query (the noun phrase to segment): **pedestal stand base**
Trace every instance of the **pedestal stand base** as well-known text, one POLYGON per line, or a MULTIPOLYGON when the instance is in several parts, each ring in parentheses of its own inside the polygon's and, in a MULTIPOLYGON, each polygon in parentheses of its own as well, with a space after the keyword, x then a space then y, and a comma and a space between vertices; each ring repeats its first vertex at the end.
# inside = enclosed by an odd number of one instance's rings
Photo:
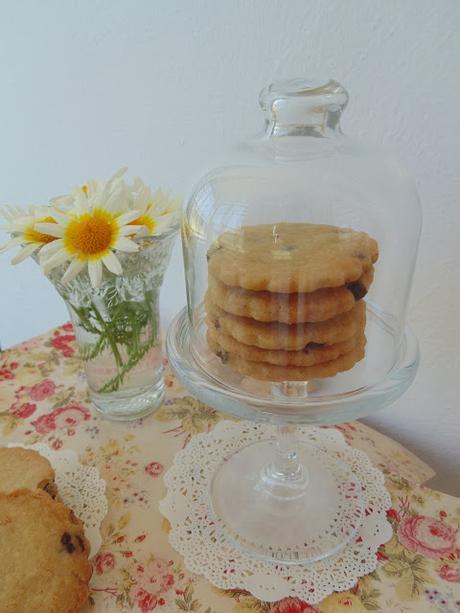
POLYGON ((276 428, 265 424, 222 421, 211 432, 194 436, 185 448, 176 455, 173 464, 164 477, 167 494, 160 504, 160 510, 171 524, 170 543, 183 557, 189 571, 203 575, 218 588, 247 590, 262 601, 276 601, 289 596, 299 598, 311 604, 318 603, 334 591, 344 591, 354 586, 359 578, 372 572, 377 566, 376 550, 392 536, 391 526, 386 519, 386 510, 391 506, 391 499, 385 488, 383 474, 372 466, 365 453, 349 447, 338 430, 313 427, 297 428, 297 459, 304 472, 289 470, 296 462, 286 464, 287 469, 279 480, 269 463, 274 453, 276 428), (291 476, 291 485, 285 483, 288 472, 291 476))
POLYGON ((228 536, 249 554, 264 559, 289 563, 310 562, 322 559, 338 552, 353 539, 361 525, 364 501, 360 482, 347 465, 308 443, 297 444, 298 459, 304 473, 303 478, 292 484, 275 480, 268 469, 276 453, 275 441, 271 440, 258 442, 245 447, 228 458, 218 467, 211 484, 211 500, 213 512, 220 521, 228 536))

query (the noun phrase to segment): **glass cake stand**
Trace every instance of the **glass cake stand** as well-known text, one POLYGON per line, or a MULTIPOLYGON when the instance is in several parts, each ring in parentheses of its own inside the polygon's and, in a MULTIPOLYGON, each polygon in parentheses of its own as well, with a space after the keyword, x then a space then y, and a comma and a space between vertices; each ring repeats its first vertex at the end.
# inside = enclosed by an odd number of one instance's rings
MULTIPOLYGON (((366 382, 368 365, 362 367, 362 385, 351 393, 346 390, 347 372, 326 381, 271 383, 270 392, 244 387, 245 377, 229 373, 227 386, 212 373, 220 364, 204 364, 194 351, 187 312, 184 308, 171 324, 167 334, 166 347, 172 370, 184 386, 198 399, 230 415, 249 420, 266 420, 276 425, 277 438, 255 443, 243 448, 221 463, 210 486, 210 504, 215 515, 220 519, 228 537, 253 556, 288 563, 314 562, 337 553, 351 541, 360 527, 363 509, 360 483, 346 465, 309 444, 295 440, 296 424, 320 425, 337 423, 362 417, 395 401, 410 385, 416 374, 419 358, 418 344, 415 336, 407 328, 400 344, 397 360, 384 379, 376 383, 366 382), (332 386, 331 393, 318 395, 318 387, 332 386)), ((368 336, 381 344, 382 349, 392 343, 391 328, 368 305, 368 336)), ((216 356, 210 356, 210 361, 217 362, 216 356)))

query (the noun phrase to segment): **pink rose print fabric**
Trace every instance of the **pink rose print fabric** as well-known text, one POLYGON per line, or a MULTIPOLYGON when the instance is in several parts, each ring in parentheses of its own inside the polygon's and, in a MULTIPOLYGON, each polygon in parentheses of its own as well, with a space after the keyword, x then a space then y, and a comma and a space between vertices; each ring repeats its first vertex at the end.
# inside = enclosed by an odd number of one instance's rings
POLYGON ((447 564, 444 564, 439 571, 440 578, 446 581, 456 583, 460 583, 460 567, 453 568, 447 564))
POLYGON ((100 575, 114 568, 116 563, 114 554, 109 552, 101 554, 96 557, 94 565, 95 567, 96 573, 100 575))
POLYGON ((304 602, 297 598, 286 598, 272 606, 269 613, 321 613, 317 608, 310 605, 304 602))
POLYGON ((19 405, 15 403, 11 406, 9 411, 12 416, 20 418, 25 419, 31 416, 36 411, 37 407, 36 403, 26 402, 19 405))
POLYGON ((403 520, 399 526, 398 531, 398 536, 401 543, 405 548, 411 551, 420 553, 427 558, 436 559, 440 559, 447 556, 455 550, 456 542, 456 530, 451 526, 433 518, 424 516, 419 516, 415 517, 408 517, 403 520))
POLYGON ((166 400, 163 406, 151 416, 129 423, 117 423, 102 419, 92 407, 78 354, 72 325, 67 323, 47 333, 3 352, 0 357, 0 444, 19 443, 26 445, 39 442, 58 450, 72 449, 78 454, 81 462, 96 467, 106 483, 109 512, 102 525, 102 546, 94 556, 89 612, 123 612, 263 613, 460 613, 460 500, 420 486, 434 474, 423 462, 389 439, 358 422, 333 426, 341 431, 350 445, 364 450, 384 474, 393 503, 386 515, 393 528, 393 539, 379 548, 377 570, 372 575, 362 578, 348 591, 332 595, 319 603, 310 604, 294 596, 275 602, 263 602, 238 589, 225 592, 212 586, 202 576, 190 574, 168 540, 169 524, 161 515, 158 506, 165 493, 163 478, 175 455, 195 435, 213 428, 225 416, 189 395, 178 383, 165 361, 166 400))
POLYGON ((147 474, 153 477, 157 477, 161 475, 164 469, 163 465, 161 463, 157 462, 152 462, 148 464, 147 464, 144 469, 147 474))
POLYGON ((43 415, 31 422, 31 425, 35 427, 36 431, 41 434, 52 432, 57 429, 63 429, 72 430, 81 423, 91 419, 91 415, 89 410, 83 406, 75 404, 70 404, 66 406, 57 408, 53 411, 51 413, 43 415))
POLYGON ((34 385, 30 390, 29 394, 31 399, 35 401, 40 401, 54 394, 56 387, 55 383, 49 379, 45 379, 39 383, 34 385))
POLYGON ((134 570, 133 577, 132 597, 137 603, 142 612, 146 612, 154 609, 157 605, 161 595, 171 590, 175 583, 175 578, 171 571, 172 564, 161 560, 154 560, 146 564, 138 564, 134 570))

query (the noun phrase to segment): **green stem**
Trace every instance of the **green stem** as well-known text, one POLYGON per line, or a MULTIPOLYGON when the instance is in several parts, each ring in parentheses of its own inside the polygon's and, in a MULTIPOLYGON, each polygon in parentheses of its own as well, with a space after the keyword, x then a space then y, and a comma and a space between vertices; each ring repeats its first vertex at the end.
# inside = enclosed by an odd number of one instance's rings
POLYGON ((89 361, 95 358, 104 350, 107 340, 104 334, 101 333, 95 345, 83 345, 79 347, 80 356, 83 361, 89 361))
POLYGON ((104 393, 116 391, 123 381, 126 374, 137 365, 149 350, 155 345, 156 341, 155 337, 153 336, 143 345, 141 345, 136 353, 131 354, 127 362, 123 365, 118 374, 102 386, 98 391, 98 393, 104 393))
POLYGON ((108 343, 109 343, 117 365, 119 368, 123 366, 123 361, 118 349, 115 338, 113 336, 109 325, 105 322, 97 308, 93 302, 92 304, 93 310, 96 318, 101 326, 104 330, 108 343))
POLYGON ((152 338, 157 339, 158 331, 158 315, 155 306, 157 298, 154 294, 154 290, 147 290, 145 294, 145 301, 150 315, 149 319, 151 326, 152 330, 151 335, 152 333, 152 338))
POLYGON ((113 304, 107 304, 108 320, 104 319, 94 302, 85 307, 78 307, 69 302, 69 306, 76 314, 80 326, 89 333, 97 337, 95 344, 82 345, 80 355, 85 362, 97 358, 106 348, 110 348, 117 368, 116 374, 97 391, 101 393, 117 391, 124 380, 127 373, 137 365, 151 348, 158 343, 157 288, 145 291, 143 302, 125 301, 113 304), (127 357, 123 358, 119 351, 122 346, 126 352, 127 357), (144 332, 149 336, 146 340, 142 342, 144 332))
POLYGON ((70 302, 68 302, 69 305, 73 310, 76 314, 84 329, 88 332, 97 335, 102 335, 101 331, 92 324, 89 318, 85 314, 85 309, 77 307, 70 302))

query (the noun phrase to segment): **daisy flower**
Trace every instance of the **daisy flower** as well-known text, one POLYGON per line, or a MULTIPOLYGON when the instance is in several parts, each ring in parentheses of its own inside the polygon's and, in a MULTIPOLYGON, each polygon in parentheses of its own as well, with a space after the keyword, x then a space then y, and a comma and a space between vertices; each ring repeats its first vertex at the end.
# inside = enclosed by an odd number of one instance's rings
POLYGON ((70 207, 78 200, 82 193, 90 198, 101 196, 108 185, 110 189, 116 189, 125 192, 125 202, 129 202, 129 193, 122 179, 123 174, 127 171, 127 167, 122 167, 110 178, 108 182, 103 180, 92 179, 81 185, 76 186, 67 194, 55 197, 50 200, 50 204, 58 208, 66 208, 70 207))
POLYGON ((130 237, 135 236, 144 227, 133 223, 138 216, 138 211, 126 211, 126 203, 124 185, 116 173, 101 189, 89 190, 76 190, 71 195, 73 199, 63 208, 53 213, 56 223, 37 223, 35 229, 39 232, 51 235, 55 240, 40 251, 40 263, 45 274, 65 262, 71 261, 62 278, 63 282, 69 282, 87 267, 92 286, 97 288, 102 281, 103 265, 111 272, 118 275, 122 273, 122 267, 114 251, 137 252, 139 247, 130 237))
POLYGON ((26 209, 16 206, 10 206, 3 209, 2 214, 9 223, 0 228, 11 234, 12 238, 0 247, 0 253, 16 246, 22 245, 22 248, 16 256, 12 258, 11 263, 16 264, 21 262, 31 255, 39 251, 45 246, 53 242, 55 237, 38 231, 35 227, 37 223, 45 222, 51 225, 55 222, 52 211, 45 207, 30 207, 26 209))
POLYGON ((143 236, 148 236, 161 234, 167 228, 175 225, 179 222, 180 204, 180 199, 172 199, 160 189, 154 191, 148 186, 143 183, 141 179, 136 178, 131 188, 131 208, 139 213, 131 224, 140 225, 144 227, 143 236))

